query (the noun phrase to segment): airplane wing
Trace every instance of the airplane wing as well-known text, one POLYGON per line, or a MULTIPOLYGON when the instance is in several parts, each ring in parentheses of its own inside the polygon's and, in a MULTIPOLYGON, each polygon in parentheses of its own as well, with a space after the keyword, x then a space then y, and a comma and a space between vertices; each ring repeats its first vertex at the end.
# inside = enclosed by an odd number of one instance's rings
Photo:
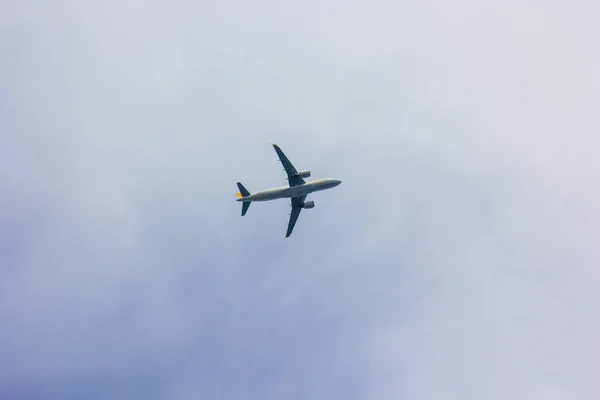
POLYGON ((293 230, 302 208, 301 206, 306 198, 306 196, 297 197, 291 198, 291 205, 292 209, 290 215, 286 236, 284 237, 289 237, 293 230))
POLYGON ((305 183, 304 179, 298 175, 298 171, 296 169, 292 164, 287 157, 279 147, 277 144, 270 143, 274 148, 279 157, 280 160, 288 176, 289 186, 295 186, 300 185, 305 183))

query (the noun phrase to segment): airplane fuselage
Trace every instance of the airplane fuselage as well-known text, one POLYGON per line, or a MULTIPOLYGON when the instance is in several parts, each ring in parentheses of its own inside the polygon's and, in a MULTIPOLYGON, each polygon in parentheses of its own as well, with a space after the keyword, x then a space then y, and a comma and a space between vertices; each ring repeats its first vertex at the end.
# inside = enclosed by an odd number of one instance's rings
POLYGON ((313 192, 325 190, 338 186, 341 182, 340 180, 332 178, 325 178, 306 182, 302 185, 292 186, 284 186, 255 192, 248 196, 238 198, 237 201, 246 202, 267 201, 285 198, 291 198, 305 196, 313 192))

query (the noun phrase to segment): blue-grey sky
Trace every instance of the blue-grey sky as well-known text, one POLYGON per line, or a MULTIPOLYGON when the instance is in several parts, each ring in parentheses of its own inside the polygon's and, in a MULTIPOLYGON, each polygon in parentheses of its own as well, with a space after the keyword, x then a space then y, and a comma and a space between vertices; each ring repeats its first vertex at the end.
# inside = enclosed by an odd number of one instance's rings
POLYGON ((456 399, 591 400, 600 397, 600 313, 600 164, 598 160, 600 84, 599 6, 590 1, 423 1, 418 3, 338 1, 279 2, 127 1, 59 2, 5 1, 0 7, 0 398, 5 399, 331 399, 456 399), (285 184, 285 176, 268 141, 277 142, 299 169, 311 169, 314 177, 337 177, 344 184, 313 196, 316 208, 303 212, 291 238, 283 240, 289 207, 286 201, 254 204, 242 219, 234 182, 241 181, 252 191, 285 184))

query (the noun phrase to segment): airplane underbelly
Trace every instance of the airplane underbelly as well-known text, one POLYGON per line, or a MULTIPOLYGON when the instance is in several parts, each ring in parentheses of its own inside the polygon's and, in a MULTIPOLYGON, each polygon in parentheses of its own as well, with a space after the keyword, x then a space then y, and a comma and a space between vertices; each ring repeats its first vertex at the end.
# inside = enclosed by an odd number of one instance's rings
POLYGON ((283 189, 276 189, 260 192, 254 194, 250 197, 250 201, 266 201, 278 199, 288 197, 290 197, 288 193, 288 188, 283 189))
POLYGON ((313 188, 309 186, 305 185, 301 185, 299 186, 291 187, 291 197, 298 197, 307 195, 313 192, 313 188))

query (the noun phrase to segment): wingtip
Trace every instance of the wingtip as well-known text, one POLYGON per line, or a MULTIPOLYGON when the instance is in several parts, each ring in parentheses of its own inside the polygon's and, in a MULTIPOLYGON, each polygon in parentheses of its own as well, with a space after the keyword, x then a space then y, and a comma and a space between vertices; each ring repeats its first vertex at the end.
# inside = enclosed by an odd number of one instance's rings
POLYGON ((275 146, 275 144, 271 142, 268 142, 269 145, 274 146, 275 146))

